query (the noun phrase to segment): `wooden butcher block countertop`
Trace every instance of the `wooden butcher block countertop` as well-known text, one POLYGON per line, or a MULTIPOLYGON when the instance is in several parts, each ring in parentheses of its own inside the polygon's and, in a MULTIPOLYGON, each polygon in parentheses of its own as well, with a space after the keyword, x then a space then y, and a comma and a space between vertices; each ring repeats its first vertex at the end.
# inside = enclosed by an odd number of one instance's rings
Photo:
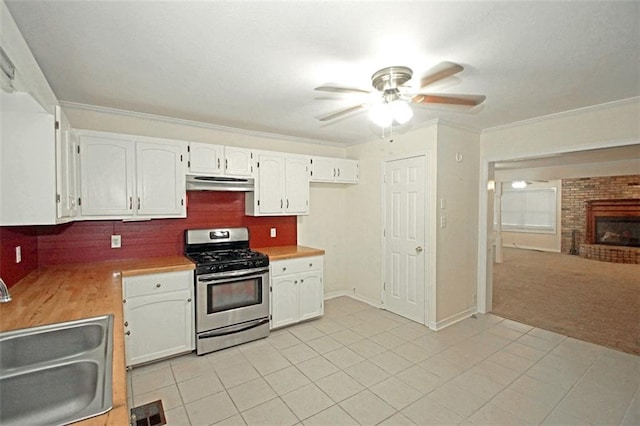
POLYGON ((127 276, 183 270, 193 270, 195 266, 192 262, 181 256, 159 258, 43 267, 33 272, 10 288, 12 302, 0 304, 0 331, 5 331, 110 314, 114 314, 113 347, 113 409, 106 413, 74 424, 85 426, 102 425, 127 425, 129 421, 129 409, 127 405, 127 394, 124 344, 121 276, 127 276))
POLYGON ((305 257, 322 255, 326 254, 324 250, 304 246, 294 245, 288 246, 280 246, 272 247, 256 248, 253 250, 266 254, 271 261, 281 260, 293 258, 305 257))

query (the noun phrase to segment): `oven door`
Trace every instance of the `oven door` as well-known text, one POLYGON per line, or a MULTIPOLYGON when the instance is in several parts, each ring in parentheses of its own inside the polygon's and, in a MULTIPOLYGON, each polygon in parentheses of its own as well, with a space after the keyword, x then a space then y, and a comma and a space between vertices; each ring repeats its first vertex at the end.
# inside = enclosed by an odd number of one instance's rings
POLYGON ((202 275, 196 277, 196 330, 198 333, 269 317, 269 267, 254 269, 202 275))

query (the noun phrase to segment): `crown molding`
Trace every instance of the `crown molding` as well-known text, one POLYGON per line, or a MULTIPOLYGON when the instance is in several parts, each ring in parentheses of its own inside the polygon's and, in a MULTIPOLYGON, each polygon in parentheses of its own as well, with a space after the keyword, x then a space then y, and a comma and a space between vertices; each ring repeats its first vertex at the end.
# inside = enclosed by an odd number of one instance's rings
POLYGON ((513 122, 483 129, 481 131, 482 134, 491 133, 521 126, 539 123, 550 120, 577 115, 587 112, 596 111, 618 106, 640 102, 640 96, 613 101, 601 104, 584 107, 575 109, 542 116, 513 122))
POLYGON ((197 121, 139 112, 87 104, 64 101, 59 101, 60 106, 68 108, 129 117, 178 125, 202 128, 224 132, 247 135, 255 137, 300 143, 330 146, 344 148, 349 144, 315 139, 298 137, 287 135, 251 130, 197 121))

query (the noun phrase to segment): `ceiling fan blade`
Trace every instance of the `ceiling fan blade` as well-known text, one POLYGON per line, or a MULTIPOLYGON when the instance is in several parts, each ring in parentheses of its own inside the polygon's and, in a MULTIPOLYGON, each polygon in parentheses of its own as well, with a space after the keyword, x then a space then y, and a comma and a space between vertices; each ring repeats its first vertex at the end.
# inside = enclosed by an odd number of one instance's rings
POLYGON ((354 112, 365 108, 365 104, 359 104, 361 105, 356 105, 329 115, 322 117, 319 118, 320 121, 327 121, 335 119, 346 115, 352 112, 354 112))
POLYGON ((460 72, 465 68, 460 65, 450 62, 442 62, 435 67, 435 71, 425 76, 421 80, 421 89, 433 83, 450 76, 456 74, 460 72))
POLYGON ((455 95, 457 94, 444 95, 418 94, 411 98, 411 102, 415 103, 430 104, 449 104, 453 105, 476 106, 482 103, 487 97, 483 95, 455 95))
POLYGON ((343 93, 360 93, 367 94, 371 93, 370 91, 361 89, 331 86, 319 86, 314 89, 314 90, 330 92, 343 93))

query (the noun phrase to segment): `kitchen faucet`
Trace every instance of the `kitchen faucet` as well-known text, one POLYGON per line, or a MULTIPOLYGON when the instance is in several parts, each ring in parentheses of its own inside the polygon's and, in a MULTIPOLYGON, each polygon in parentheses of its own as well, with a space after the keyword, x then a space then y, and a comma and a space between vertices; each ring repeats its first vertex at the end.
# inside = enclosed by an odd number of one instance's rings
POLYGON ((3 280, 0 277, 0 303, 5 303, 11 301, 11 297, 8 288, 3 280))

